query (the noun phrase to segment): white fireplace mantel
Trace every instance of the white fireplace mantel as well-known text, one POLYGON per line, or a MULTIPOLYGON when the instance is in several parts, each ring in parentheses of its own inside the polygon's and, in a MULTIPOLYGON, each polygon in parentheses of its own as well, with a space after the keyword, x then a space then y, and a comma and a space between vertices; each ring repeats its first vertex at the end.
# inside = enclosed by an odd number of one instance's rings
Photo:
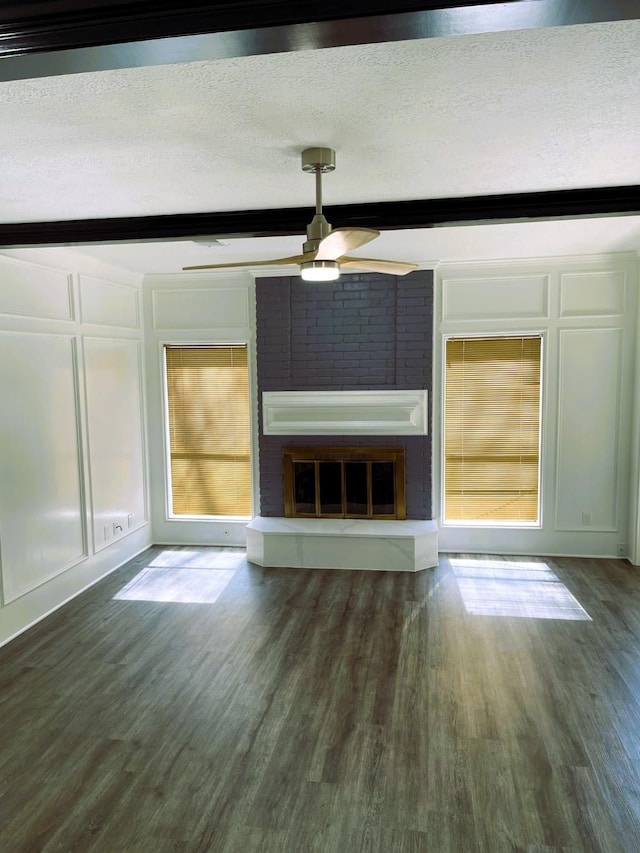
POLYGON ((426 435, 428 431, 427 402, 427 390, 413 390, 355 391, 297 391, 263 392, 262 398, 263 418, 263 430, 265 435, 426 435))

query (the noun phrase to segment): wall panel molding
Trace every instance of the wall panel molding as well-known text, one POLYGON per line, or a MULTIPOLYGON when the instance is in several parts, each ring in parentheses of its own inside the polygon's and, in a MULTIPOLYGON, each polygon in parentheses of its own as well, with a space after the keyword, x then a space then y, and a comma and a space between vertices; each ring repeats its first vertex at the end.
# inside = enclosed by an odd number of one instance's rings
POLYGON ((0 395, 12 403, 3 410, 3 441, 0 447, 0 532, 4 604, 14 601, 66 571, 87 556, 86 515, 82 481, 83 461, 79 430, 76 341, 72 336, 8 332, 0 332, 0 395))
POLYGON ((619 443, 621 416, 621 387, 623 344, 623 328, 587 329, 564 329, 560 331, 558 366, 559 376, 558 396, 559 402, 556 441, 556 507, 555 530, 616 531, 619 527, 618 511, 619 443))
POLYGON ((140 292, 138 288, 132 286, 87 275, 80 273, 79 278, 80 312, 80 319, 82 323, 87 324, 112 326, 130 329, 139 329, 141 325, 140 308, 140 292))
POLYGON ((142 356, 142 345, 140 340, 100 338, 84 338, 83 347, 84 351, 87 421, 94 543, 97 551, 110 545, 147 521, 147 502, 145 425, 142 356))
POLYGON ((451 278, 443 277, 442 314, 443 322, 477 322, 483 318, 499 320, 512 319, 545 319, 549 313, 549 275, 545 273, 533 274, 515 274, 509 275, 482 275, 466 278, 451 278))
POLYGON ((583 256, 514 259, 439 265, 436 270, 436 309, 439 344, 435 349, 434 423, 435 499, 440 509, 442 480, 440 431, 442 412, 443 341, 447 336, 541 333, 544 337, 543 359, 544 369, 541 477, 543 509, 540 527, 534 530, 516 527, 483 529, 441 524, 439 543, 442 550, 548 555, 616 556, 629 541, 629 554, 638 560, 636 523, 638 500, 638 447, 634 440, 640 410, 636 401, 635 424, 632 430, 632 403, 638 385, 634 377, 634 349, 637 336, 638 254, 625 252, 583 256), (548 317, 500 317, 503 307, 491 293, 494 280, 531 277, 535 287, 535 276, 548 276, 548 317), (443 293, 448 283, 472 279, 485 285, 487 304, 463 319, 443 316, 443 293))
POLYGON ((561 317, 616 316, 624 314, 625 304, 627 275, 625 270, 612 269, 595 271, 563 272, 560 276, 560 306, 559 313, 561 317))
POLYGON ((152 324, 155 331, 180 329, 189 330, 199 330, 217 328, 247 329, 250 325, 250 309, 248 297, 247 287, 208 286, 199 288, 154 290, 152 297, 152 324))
MULTIPOLYGON (((254 461, 257 455, 257 399, 255 373, 255 282, 247 273, 213 272, 205 274, 158 274, 145 276, 143 281, 146 389, 147 393, 150 478, 150 510, 155 542, 160 543, 244 546, 246 523, 226 518, 206 520, 167 518, 167 449, 165 429, 164 344, 195 345, 208 345, 238 343, 246 344, 249 352, 252 411, 251 450, 254 461), (186 302, 181 301, 186 293, 186 302)), ((256 477, 254 480, 254 512, 258 507, 256 477)))
POLYGON ((1 256, 0 257, 0 314, 10 315, 26 318, 71 321, 75 319, 73 291, 73 275, 67 271, 1 256))

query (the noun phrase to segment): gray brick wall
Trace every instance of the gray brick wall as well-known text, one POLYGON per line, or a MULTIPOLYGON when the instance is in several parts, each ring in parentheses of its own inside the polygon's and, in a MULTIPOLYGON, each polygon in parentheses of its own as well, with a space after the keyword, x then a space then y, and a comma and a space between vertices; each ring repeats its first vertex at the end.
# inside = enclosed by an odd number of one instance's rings
MULTIPOLYGON (((433 302, 433 277, 431 272, 419 271, 399 278, 372 274, 344 275, 336 282, 320 284, 303 282, 298 276, 258 279, 256 289, 258 389, 260 424, 262 391, 295 390, 370 390, 428 388, 431 409, 433 302)), ((282 473, 282 448, 295 445, 344 446, 401 446, 405 448, 407 468, 407 517, 412 518, 431 518, 431 436, 265 436, 259 431, 261 516, 284 516, 282 473)))

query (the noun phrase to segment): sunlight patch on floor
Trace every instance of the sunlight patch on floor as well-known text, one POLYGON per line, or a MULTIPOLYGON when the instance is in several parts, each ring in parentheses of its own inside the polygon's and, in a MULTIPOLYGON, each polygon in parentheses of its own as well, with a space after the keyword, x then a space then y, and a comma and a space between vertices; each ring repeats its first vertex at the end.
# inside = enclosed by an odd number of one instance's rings
POLYGON ((114 596, 114 600, 126 600, 202 604, 210 604, 215 602, 235 574, 235 569, 198 569, 179 567, 156 567, 155 562, 145 568, 114 596))
POLYGON ((246 558, 246 550, 242 548, 231 548, 227 550, 208 550, 204 548, 191 550, 181 549, 168 549, 160 553, 149 563, 149 567, 171 567, 208 569, 237 568, 246 558))
POLYGON ((468 614, 579 621, 592 621, 589 615, 546 563, 503 560, 452 558, 450 563, 468 614))

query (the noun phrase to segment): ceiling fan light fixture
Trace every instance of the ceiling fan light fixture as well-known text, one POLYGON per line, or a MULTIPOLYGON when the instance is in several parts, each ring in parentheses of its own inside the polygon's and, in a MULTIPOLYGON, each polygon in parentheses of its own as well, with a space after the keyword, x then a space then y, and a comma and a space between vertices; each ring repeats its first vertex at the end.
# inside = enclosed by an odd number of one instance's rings
POLYGON ((338 279, 340 274, 339 262, 331 260, 315 260, 306 262, 300 265, 301 276, 303 280, 308 281, 322 282, 327 281, 334 281, 338 279))
MULTIPOLYGON (((351 252, 381 235, 379 231, 368 227, 348 227, 333 229, 322 212, 322 174, 335 170, 335 152, 331 149, 318 147, 302 150, 302 170, 315 174, 316 190, 316 210, 312 220, 307 227, 307 240, 303 243, 302 254, 288 257, 267 260, 195 265, 182 268, 188 270, 245 268, 267 265, 299 265, 302 279, 311 282, 327 282, 339 279, 341 266, 349 271, 381 273, 397 276, 404 275, 418 268, 418 264, 367 258, 350 257, 351 252)), ((224 246, 226 242, 207 235, 203 238, 196 238, 195 242, 224 246)))

